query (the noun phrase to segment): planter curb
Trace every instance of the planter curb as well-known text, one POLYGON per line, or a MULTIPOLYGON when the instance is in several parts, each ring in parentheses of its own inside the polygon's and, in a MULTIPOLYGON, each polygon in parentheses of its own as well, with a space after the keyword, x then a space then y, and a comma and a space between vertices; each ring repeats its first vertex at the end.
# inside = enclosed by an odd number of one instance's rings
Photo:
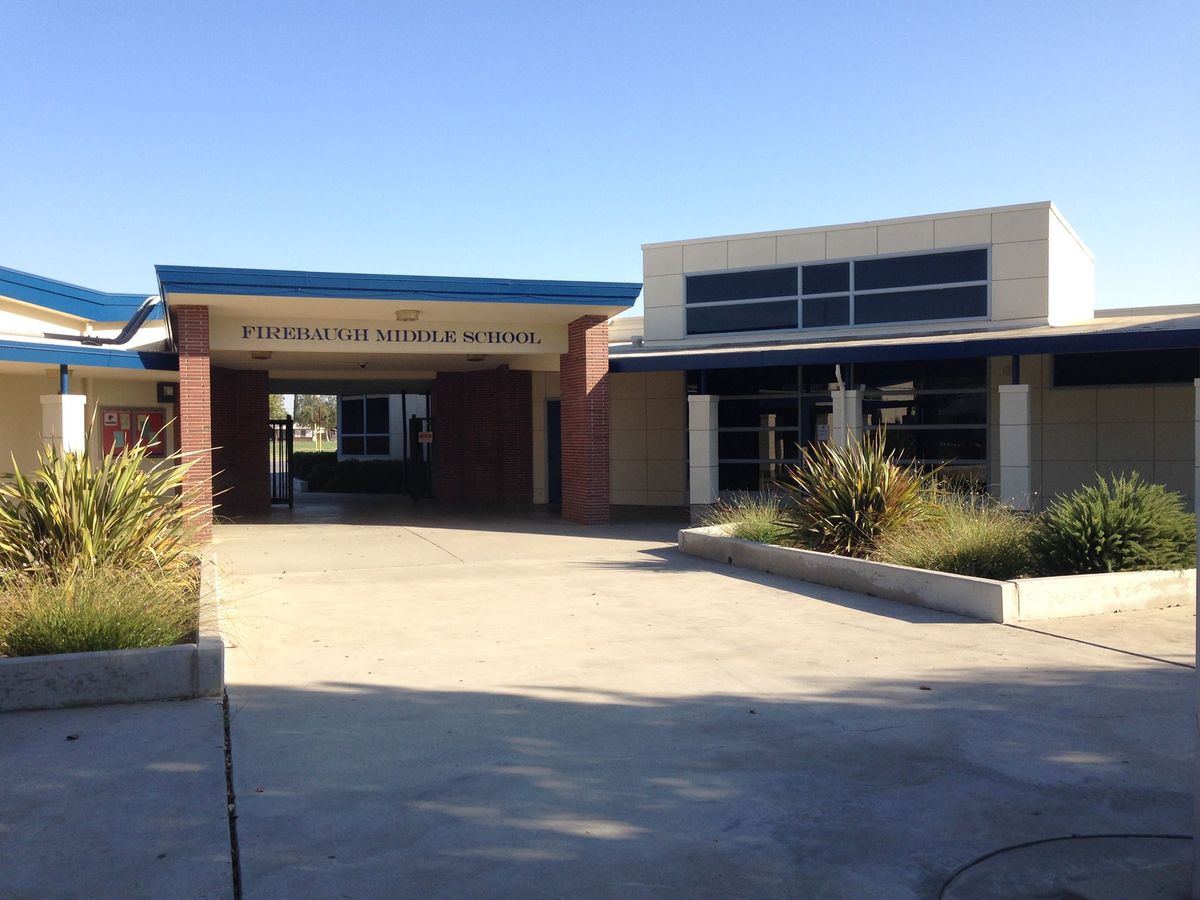
POLYGON ((215 556, 209 552, 201 558, 200 617, 197 642, 156 648, 61 654, 0 659, 0 712, 220 696, 224 689, 224 642, 220 633, 219 580, 215 556))
POLYGON ((1196 601, 1196 570, 1152 571, 998 581, 853 558, 802 549, 762 544, 728 536, 728 526, 712 526, 680 530, 677 543, 681 552, 706 559, 991 622, 1002 623, 1193 605, 1196 601))

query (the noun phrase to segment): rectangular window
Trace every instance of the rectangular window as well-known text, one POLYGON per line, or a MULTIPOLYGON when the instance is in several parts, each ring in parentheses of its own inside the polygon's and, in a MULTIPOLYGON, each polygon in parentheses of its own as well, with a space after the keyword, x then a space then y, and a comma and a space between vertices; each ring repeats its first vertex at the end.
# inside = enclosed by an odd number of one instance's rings
POLYGON ((855 324, 874 324, 954 318, 982 317, 987 315, 987 285, 976 286, 898 291, 883 293, 861 294, 855 297, 855 324))
POLYGON ((798 293, 796 268, 780 268, 718 274, 688 276, 686 280, 686 304, 697 304, 767 298, 792 297, 798 293))
POLYGON ((987 251, 982 249, 941 253, 913 255, 855 261, 855 290, 869 290, 982 281, 987 281, 987 251))
POLYGON ((687 310, 687 329, 689 334, 703 334, 729 332, 737 332, 797 328, 798 324, 797 300, 785 300, 760 303, 747 303, 691 308, 687 310))
POLYGON ((341 411, 340 447, 343 455, 358 456, 390 456, 390 419, 389 396, 373 396, 341 397, 341 411))
POLYGON ((850 319, 849 296, 844 296, 823 298, 807 298, 803 299, 802 324, 804 328, 849 325, 850 319))
POLYGON ((805 295, 838 293, 850 291, 849 273, 851 265, 847 262, 829 264, 807 265, 803 267, 803 291, 805 295))
POLYGON ((1053 382, 1056 387, 1191 383, 1200 376, 1200 353, 1193 349, 1178 350, 1151 350, 1098 353, 1059 354, 1053 356, 1053 382))

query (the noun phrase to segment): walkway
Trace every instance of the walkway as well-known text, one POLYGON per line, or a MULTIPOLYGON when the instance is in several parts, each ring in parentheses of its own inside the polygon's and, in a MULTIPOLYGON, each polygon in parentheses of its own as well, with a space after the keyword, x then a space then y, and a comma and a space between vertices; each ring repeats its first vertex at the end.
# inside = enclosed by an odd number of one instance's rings
MULTIPOLYGON (((1047 836, 1099 832, 1189 832, 1191 827, 1191 670, 1084 644, 699 563, 670 549, 672 522, 577 530, 547 517, 480 516, 425 507, 398 515, 382 504, 350 525, 305 503, 290 524, 228 525, 218 530, 233 637, 228 666, 241 864, 246 897, 332 896, 931 897, 954 868, 998 847, 1047 836)), ((1164 885, 1185 878, 1185 842, 1143 841, 1095 850, 1072 845, 1034 867, 1062 874, 1074 868, 1081 891, 1153 869, 1164 885)), ((1006 896, 1030 890, 1028 865, 1006 872, 1000 860, 969 896, 1006 896)))

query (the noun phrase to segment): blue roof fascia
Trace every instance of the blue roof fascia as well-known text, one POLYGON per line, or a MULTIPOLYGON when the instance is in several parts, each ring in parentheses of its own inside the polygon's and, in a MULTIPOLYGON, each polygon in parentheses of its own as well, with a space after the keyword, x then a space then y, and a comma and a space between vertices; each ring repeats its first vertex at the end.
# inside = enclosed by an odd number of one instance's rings
MULTIPOLYGON (((129 320, 147 298, 147 294, 120 294, 103 292, 0 266, 0 294, 41 308, 53 310, 93 321, 111 322, 129 320)), ((149 319, 160 319, 163 313, 161 305, 152 311, 149 319)))
POLYGON ((845 347, 832 342, 827 346, 799 348, 769 348, 726 349, 685 355, 644 353, 610 355, 610 372, 672 371, 789 365, 885 362, 1059 353, 1075 353, 1132 350, 1200 348, 1200 327, 1175 330, 1108 332, 969 340, 911 343, 885 343, 845 347))
POLYGON ((207 294, 353 299, 418 300, 575 305, 631 306, 641 291, 641 283, 531 280, 336 273, 174 266, 156 266, 159 284, 164 296, 170 293, 207 294))
POLYGON ((41 364, 80 366, 120 369, 164 371, 178 371, 178 356, 172 353, 124 350, 68 344, 50 344, 13 341, 0 341, 0 360, 41 364))

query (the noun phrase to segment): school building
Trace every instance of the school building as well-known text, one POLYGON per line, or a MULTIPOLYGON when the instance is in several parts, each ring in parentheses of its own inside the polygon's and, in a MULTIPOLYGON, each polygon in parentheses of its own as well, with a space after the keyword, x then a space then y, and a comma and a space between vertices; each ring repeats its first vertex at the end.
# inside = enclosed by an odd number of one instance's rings
POLYGON ((1094 310, 1094 261, 1085 244, 1052 204, 1045 202, 867 222, 644 244, 642 283, 492 279, 158 266, 156 295, 111 294, 0 268, 0 459, 28 468, 44 440, 92 455, 153 439, 153 453, 193 452, 202 460, 190 473, 195 490, 215 490, 221 516, 262 515, 280 498, 279 477, 291 480, 267 411, 271 392, 338 395, 337 449, 342 458, 404 460, 440 501, 506 505, 551 504, 576 523, 604 523, 612 505, 684 507, 711 504, 725 491, 766 489, 811 441, 839 441, 882 426, 902 459, 940 466, 1017 507, 1030 508, 1105 473, 1133 471, 1195 498, 1196 377, 1200 377, 1200 306, 1094 310), (641 294, 643 316, 623 316, 641 294))

